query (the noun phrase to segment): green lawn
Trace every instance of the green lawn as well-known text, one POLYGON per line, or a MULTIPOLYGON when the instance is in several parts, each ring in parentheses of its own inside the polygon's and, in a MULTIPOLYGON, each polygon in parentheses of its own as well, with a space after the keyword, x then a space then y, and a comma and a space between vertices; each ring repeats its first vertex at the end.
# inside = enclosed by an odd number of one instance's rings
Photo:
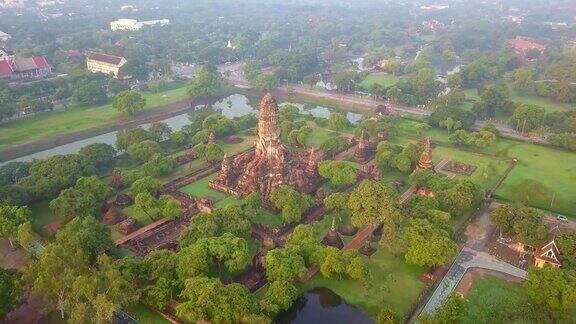
POLYGON ((137 304, 126 309, 125 311, 129 314, 141 324, 169 324, 170 322, 163 317, 156 313, 151 310, 147 307, 142 304, 137 304))
POLYGON ((252 222, 257 224, 261 224, 273 229, 282 227, 284 224, 283 220, 280 214, 273 214, 270 212, 264 209, 260 209, 252 218, 252 222))
POLYGON ((490 188, 496 184, 499 178, 503 175, 509 164, 508 162, 489 156, 484 154, 459 150, 453 147, 438 146, 433 149, 433 159, 436 164, 441 160, 442 156, 448 156, 454 161, 465 163, 471 165, 478 167, 471 176, 461 175, 457 176, 457 178, 467 178, 479 184, 486 189, 490 188))
POLYGON ((234 144, 225 143, 224 141, 218 141, 218 143, 222 148, 227 155, 229 156, 237 154, 245 151, 251 148, 254 144, 255 136, 253 135, 242 134, 238 136, 244 140, 240 143, 234 144))
POLYGON ((147 215, 141 211, 136 208, 135 205, 131 205, 121 210, 122 213, 138 221, 141 225, 145 226, 150 224, 155 220, 153 220, 147 215))
POLYGON ((574 107, 569 104, 560 103, 549 99, 540 97, 533 95, 527 95, 519 93, 515 91, 511 90, 511 100, 515 102, 533 104, 544 108, 547 113, 557 111, 565 111, 570 109, 574 107))
POLYGON ((504 183, 496 192, 497 196, 509 200, 524 200, 529 204, 535 207, 554 211, 576 217, 576 154, 574 153, 537 145, 509 140, 501 140, 497 146, 488 150, 499 155, 518 158, 518 163, 504 183), (534 191, 529 189, 528 183, 533 182, 534 191))
POLYGON ((388 307, 401 316, 405 314, 426 285, 419 280, 419 276, 424 272, 423 268, 406 264, 402 258, 395 257, 383 248, 379 247, 377 251, 371 258, 366 258, 366 262, 371 278, 367 284, 350 279, 340 280, 333 278, 325 278, 319 274, 305 284, 299 285, 302 292, 318 287, 324 287, 329 288, 349 303, 375 317, 381 309, 388 307))
POLYGON ((213 199, 216 203, 230 196, 226 194, 212 189, 208 187, 208 183, 211 179, 215 177, 215 174, 203 178, 199 180, 184 187, 180 188, 180 191, 187 194, 190 194, 197 197, 205 197, 213 199))
POLYGON ((373 73, 366 76, 366 77, 360 84, 361 87, 365 89, 369 90, 372 85, 375 84, 379 84, 385 87, 388 87, 393 85, 397 83, 400 79, 400 77, 385 73, 373 73))
MULTIPOLYGON (((93 127, 106 125, 112 119, 125 116, 124 114, 113 109, 110 103, 102 106, 92 107, 73 107, 57 111, 42 114, 32 117, 18 120, 4 124, 0 129, 0 148, 4 148, 8 146, 18 144, 52 136, 66 134, 88 129, 93 127)), ((183 86, 178 88, 164 92, 155 94, 155 93, 146 92, 142 95, 147 101, 146 110, 155 108, 164 105, 176 102, 183 99, 187 96, 186 91, 186 87, 183 86)))
POLYGON ((322 143, 328 139, 339 135, 339 133, 329 130, 325 128, 313 127, 313 129, 309 136, 306 139, 306 143, 304 144, 308 147, 310 147, 319 148, 322 143))
POLYGON ((479 168, 471 177, 485 185, 492 184, 505 168, 504 160, 518 159, 518 164, 496 192, 497 198, 513 201, 525 201, 532 206, 572 216, 576 216, 576 158, 576 153, 516 140, 500 138, 495 146, 483 149, 468 147, 457 148, 450 145, 447 132, 439 129, 432 129, 420 135, 415 134, 414 128, 415 122, 408 120, 399 120, 398 125, 400 136, 393 138, 390 142, 404 145, 429 135, 433 141, 441 144, 433 150, 433 157, 436 162, 444 155, 448 155, 457 160, 477 165, 479 168), (536 190, 529 190, 528 182, 532 182, 536 190))
POLYGON ((468 323, 489 323, 495 320, 506 318, 512 315, 517 319, 520 319, 512 314, 516 311, 519 311, 520 308, 525 307, 529 304, 529 300, 524 289, 521 284, 508 282, 502 279, 491 277, 481 277, 475 279, 471 288, 465 297, 467 306, 465 316, 463 322, 468 323))
MULTIPOLYGON (((520 93, 514 90, 510 86, 510 98, 513 102, 520 103, 524 103, 533 104, 544 108, 547 113, 557 111, 565 111, 574 107, 569 104, 561 103, 545 98, 539 97, 535 95, 525 94, 520 93)), ((462 108, 467 109, 471 109, 474 102, 478 101, 480 99, 477 92, 477 89, 466 89, 464 91, 466 95, 466 101, 462 108)))

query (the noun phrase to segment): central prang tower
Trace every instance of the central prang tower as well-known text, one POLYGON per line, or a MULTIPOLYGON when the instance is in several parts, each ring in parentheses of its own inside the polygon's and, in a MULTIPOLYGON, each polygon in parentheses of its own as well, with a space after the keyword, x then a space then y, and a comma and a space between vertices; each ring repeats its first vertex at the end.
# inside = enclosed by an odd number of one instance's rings
POLYGON ((280 116, 278 104, 271 94, 266 94, 263 98, 260 105, 260 113, 254 150, 240 154, 234 158, 224 158, 220 173, 208 184, 214 189, 240 196, 245 196, 253 192, 260 192, 266 202, 271 192, 276 188, 282 185, 289 185, 299 191, 309 193, 315 191, 318 181, 316 153, 309 153, 305 151, 291 152, 283 145, 281 137, 280 116))

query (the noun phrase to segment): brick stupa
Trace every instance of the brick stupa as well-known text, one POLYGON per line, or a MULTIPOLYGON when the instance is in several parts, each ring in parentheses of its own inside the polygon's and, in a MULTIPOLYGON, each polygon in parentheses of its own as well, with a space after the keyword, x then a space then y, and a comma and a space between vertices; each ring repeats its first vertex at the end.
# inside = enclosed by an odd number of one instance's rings
POLYGON ((424 142, 424 150, 421 156, 417 166, 416 170, 427 170, 434 171, 434 166, 432 160, 431 146, 430 139, 431 138, 427 137, 424 142))
POLYGON ((279 109, 276 101, 271 94, 266 94, 260 103, 260 113, 255 144, 255 149, 241 154, 235 157, 227 157, 223 160, 220 172, 209 184, 211 188, 241 197, 257 191, 262 194, 265 207, 271 191, 282 185, 288 185, 301 192, 310 193, 316 189, 318 184, 317 165, 316 157, 314 152, 309 153, 305 151, 291 152, 284 146, 281 140, 280 117, 279 109))

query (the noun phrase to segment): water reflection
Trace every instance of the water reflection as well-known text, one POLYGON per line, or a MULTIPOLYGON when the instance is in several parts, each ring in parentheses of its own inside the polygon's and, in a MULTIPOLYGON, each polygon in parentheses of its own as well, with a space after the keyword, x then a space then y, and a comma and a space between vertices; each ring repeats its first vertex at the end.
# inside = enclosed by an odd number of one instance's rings
MULTIPOLYGON (((220 100, 208 106, 216 111, 220 112, 225 116, 230 118, 239 117, 243 116, 250 113, 258 114, 258 111, 255 107, 250 101, 248 97, 240 94, 235 94, 220 100)), ((194 108, 201 109, 207 107, 207 106, 197 106, 194 108)))
MULTIPOLYGON (((326 107, 309 104, 293 103, 289 103, 297 106, 301 114, 308 114, 314 117, 325 118, 329 118, 331 112, 336 111, 335 109, 328 108, 326 107)), ((353 124, 358 124, 364 115, 352 112, 347 112, 346 115, 347 119, 353 124)))
MULTIPOLYGON (((117 131, 111 132, 80 140, 17 158, 0 164, 0 166, 11 161, 30 161, 34 159, 40 159, 62 154, 72 154, 77 153, 81 148, 94 143, 103 143, 113 145, 115 144, 117 131)), ((241 94, 234 94, 215 102, 208 106, 216 111, 220 111, 224 115, 230 118, 242 116, 251 113, 258 114, 258 98, 249 98, 241 94)), ((325 107, 307 104, 293 103, 304 114, 309 114, 315 117, 328 118, 333 109, 325 107)), ((168 124, 174 131, 179 130, 185 125, 189 124, 188 113, 178 115, 160 121, 168 124)), ((362 118, 361 114, 351 112, 347 112, 346 116, 353 124, 357 124, 362 118)), ((201 109, 207 106, 196 106, 195 109, 201 109)), ((151 124, 144 124, 140 125, 146 128, 151 124)))
MULTIPOLYGON (((81 148, 94 143, 103 143, 115 146, 117 131, 112 132, 106 133, 85 139, 76 141, 49 149, 41 151, 1 163, 0 166, 6 163, 14 161, 23 161, 27 162, 36 159, 44 159, 55 155, 74 154, 79 152, 81 148)), ((188 113, 178 115, 160 121, 169 125, 174 130, 180 130, 185 125, 189 124, 188 113)), ((150 127, 150 123, 139 125, 145 128, 150 127)))
POLYGON ((320 323, 349 323, 360 324, 373 322, 366 314, 343 301, 342 298, 329 289, 325 288, 317 288, 299 297, 292 307, 287 311, 280 313, 273 322, 281 324, 286 324, 290 323, 295 324, 320 323))

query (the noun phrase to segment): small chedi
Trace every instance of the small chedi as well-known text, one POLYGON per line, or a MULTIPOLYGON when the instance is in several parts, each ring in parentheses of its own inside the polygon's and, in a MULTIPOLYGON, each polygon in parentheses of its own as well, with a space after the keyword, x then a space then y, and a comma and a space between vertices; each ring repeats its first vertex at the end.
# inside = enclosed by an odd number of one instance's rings
POLYGON ((358 144, 355 151, 354 156, 355 161, 359 163, 364 164, 371 160, 375 154, 378 144, 385 139, 384 133, 380 133, 374 138, 370 140, 366 140, 364 131, 362 131, 358 144))
POLYGON ((276 101, 271 94, 266 94, 261 102, 255 149, 233 157, 224 157, 219 173, 209 184, 210 188, 238 196, 245 196, 253 192, 261 192, 265 207, 269 201, 269 196, 274 189, 282 185, 289 185, 299 192, 310 193, 317 188, 319 180, 317 168, 318 164, 316 153, 307 151, 291 152, 283 145, 281 139, 280 118, 279 109, 276 101))
POLYGON ((430 139, 428 136, 423 142, 424 150, 417 165, 416 171, 417 170, 424 170, 435 171, 434 166, 432 161, 431 144, 430 139))

